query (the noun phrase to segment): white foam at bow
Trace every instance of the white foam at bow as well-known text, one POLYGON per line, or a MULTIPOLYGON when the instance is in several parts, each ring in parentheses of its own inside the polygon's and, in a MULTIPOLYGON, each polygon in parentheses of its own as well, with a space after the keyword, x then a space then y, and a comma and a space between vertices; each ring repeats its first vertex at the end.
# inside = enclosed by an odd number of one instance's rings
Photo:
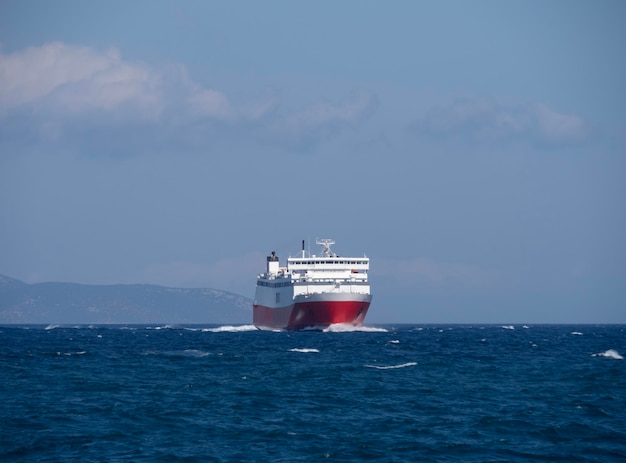
POLYGON ((401 368, 418 365, 417 364, 416 362, 410 362, 402 364, 387 366, 368 365, 364 365, 365 367, 378 369, 382 370, 393 369, 396 369, 401 368))
POLYGON ((253 325, 239 325, 235 326, 231 325, 225 325, 227 326, 222 326, 215 328, 206 328, 201 331, 208 332, 237 332, 256 331, 259 329, 253 325))
POLYGON ((314 348, 293 348, 288 350, 292 352, 309 353, 319 353, 319 350, 314 348))
POLYGON ((383 328, 370 327, 364 326, 357 326, 350 324, 343 324, 333 324, 329 326, 322 331, 327 332, 387 332, 387 330, 383 328))
POLYGON ((602 353, 592 354, 592 356, 599 356, 604 357, 621 360, 623 359, 623 356, 619 354, 616 350, 610 349, 602 353))

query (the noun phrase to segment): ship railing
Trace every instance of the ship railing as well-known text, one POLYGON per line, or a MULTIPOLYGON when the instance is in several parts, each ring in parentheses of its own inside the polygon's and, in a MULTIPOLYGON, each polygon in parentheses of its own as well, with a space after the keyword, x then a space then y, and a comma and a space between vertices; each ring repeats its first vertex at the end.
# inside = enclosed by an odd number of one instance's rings
POLYGON ((294 294, 294 296, 303 295, 321 294, 330 293, 338 293, 361 294, 369 294, 369 292, 364 285, 345 285, 340 288, 333 287, 327 290, 316 290, 308 287, 306 292, 298 293, 294 294), (346 286, 351 286, 347 289, 346 286))
POLYGON ((300 278, 294 279, 291 281, 298 283, 325 284, 331 284, 340 283, 342 284, 354 282, 366 282, 368 278, 364 277, 365 278, 336 278, 324 279, 304 278, 300 278))

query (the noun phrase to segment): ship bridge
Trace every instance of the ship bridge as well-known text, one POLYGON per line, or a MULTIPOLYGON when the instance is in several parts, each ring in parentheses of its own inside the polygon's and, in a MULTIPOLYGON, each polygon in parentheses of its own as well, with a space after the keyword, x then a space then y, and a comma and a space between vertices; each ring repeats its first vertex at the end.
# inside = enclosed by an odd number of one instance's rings
POLYGON ((369 293, 368 275, 369 267, 369 257, 342 257, 332 252, 329 246, 335 242, 331 240, 318 240, 317 243, 323 246, 322 256, 309 255, 308 257, 303 249, 301 257, 289 257, 287 263, 287 270, 295 287, 307 286, 305 291, 302 287, 301 292, 325 292, 329 291, 348 292, 369 293))

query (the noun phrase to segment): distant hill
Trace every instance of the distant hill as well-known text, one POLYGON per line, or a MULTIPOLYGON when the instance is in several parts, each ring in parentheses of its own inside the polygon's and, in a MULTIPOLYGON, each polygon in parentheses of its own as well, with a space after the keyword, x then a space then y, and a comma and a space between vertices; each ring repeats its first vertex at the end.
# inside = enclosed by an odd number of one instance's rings
POLYGON ((51 323, 72 324, 134 324, 157 323, 191 324, 195 323, 218 324, 224 323, 241 324, 252 323, 252 300, 239 295, 215 289, 191 289, 171 288, 153 285, 86 285, 71 283, 44 283, 30 284, 0 275, 0 324, 47 324, 51 323))

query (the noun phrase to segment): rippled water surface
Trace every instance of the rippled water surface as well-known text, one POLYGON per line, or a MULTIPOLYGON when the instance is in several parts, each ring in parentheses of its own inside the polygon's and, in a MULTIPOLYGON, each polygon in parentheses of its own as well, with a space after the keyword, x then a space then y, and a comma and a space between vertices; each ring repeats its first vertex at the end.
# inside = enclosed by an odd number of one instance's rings
POLYGON ((0 327, 0 409, 0 461, 79 461, 183 461, 187 462, 266 461, 369 461, 392 462, 415 461, 626 461, 626 326, 412 326, 370 326, 356 332, 339 326, 327 332, 261 332, 250 326, 222 327, 117 326, 75 327, 56 326, 0 327))

